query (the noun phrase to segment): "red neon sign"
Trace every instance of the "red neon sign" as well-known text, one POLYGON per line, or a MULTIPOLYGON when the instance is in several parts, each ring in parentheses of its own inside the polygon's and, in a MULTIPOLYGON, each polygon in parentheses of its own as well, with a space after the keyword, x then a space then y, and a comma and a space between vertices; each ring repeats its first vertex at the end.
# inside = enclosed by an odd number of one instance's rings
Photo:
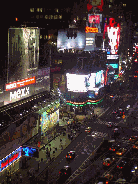
MULTIPOLYGON (((88 4, 87 5, 87 10, 89 11, 93 8, 91 7, 96 7, 94 6, 93 6, 90 4, 90 0, 87 0, 88 4)), ((104 3, 103 4, 103 0, 101 0, 101 4, 98 6, 96 6, 99 10, 100 8, 100 11, 104 11, 103 10, 102 8, 104 3)), ((97 5, 98 5, 98 4, 97 3, 97 5)))
POLYGON ((13 89, 22 87, 28 85, 36 83, 35 82, 35 76, 30 78, 29 78, 18 81, 13 82, 8 84, 6 84, 6 91, 12 90, 13 89))
POLYGON ((85 32, 88 33, 89 32, 94 33, 98 33, 98 28, 94 28, 88 27, 86 26, 85 32))

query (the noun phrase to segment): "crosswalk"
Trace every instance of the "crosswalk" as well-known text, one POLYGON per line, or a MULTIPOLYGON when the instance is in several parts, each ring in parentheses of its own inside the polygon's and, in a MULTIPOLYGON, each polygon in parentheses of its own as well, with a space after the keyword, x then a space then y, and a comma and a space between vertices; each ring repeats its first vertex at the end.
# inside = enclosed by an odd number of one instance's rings
POLYGON ((98 132, 97 131, 93 131, 91 134, 91 135, 95 135, 94 138, 103 138, 108 136, 108 133, 98 132))
POLYGON ((133 127, 135 128, 131 128, 133 129, 131 130, 138 131, 138 127, 133 127))
POLYGON ((94 123, 102 124, 107 125, 108 125, 108 122, 104 120, 97 119, 94 123))

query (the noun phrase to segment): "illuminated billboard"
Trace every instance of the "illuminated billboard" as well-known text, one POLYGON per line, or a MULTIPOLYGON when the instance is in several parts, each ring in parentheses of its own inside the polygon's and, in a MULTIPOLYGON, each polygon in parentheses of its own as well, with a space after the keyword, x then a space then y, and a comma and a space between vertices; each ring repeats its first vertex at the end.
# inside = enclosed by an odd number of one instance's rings
POLYGON ((31 78, 24 79, 19 81, 11 82, 13 83, 6 84, 5 89, 6 87, 6 91, 8 91, 12 89, 18 88, 32 84, 36 83, 35 82, 35 77, 31 77, 31 78))
POLYGON ((37 158, 39 158, 39 150, 36 148, 35 148, 28 146, 22 146, 22 156, 32 157, 37 158))
POLYGON ((85 45, 86 35, 85 36, 85 31, 83 30, 78 30, 74 28, 69 28, 71 29, 60 30, 58 31, 57 44, 57 49, 75 49, 80 50, 84 49, 85 45), (68 31, 71 32, 69 36, 68 34, 68 31), (74 34, 74 31, 76 36, 75 37, 73 36, 74 34))
POLYGON ((84 51, 94 51, 95 47, 95 33, 91 33, 90 32, 86 33, 86 45, 84 51))
POLYGON ((36 69, 38 68, 39 58, 39 45, 40 29, 36 27, 27 27, 25 28, 9 28, 8 33, 8 76, 7 75, 9 83, 10 82, 17 81, 21 79, 24 79, 28 77, 28 70, 36 69))
POLYGON ((116 63, 112 64, 106 64, 107 66, 111 65, 113 68, 118 68, 118 64, 116 63))
POLYGON ((105 23, 104 30, 103 39, 105 39, 105 33, 107 32, 109 40, 109 43, 108 43, 110 47, 110 53, 113 54, 117 54, 119 45, 120 37, 120 24, 114 21, 116 20, 113 18, 109 18, 109 24, 107 24, 107 18, 105 19, 105 23))
POLYGON ((96 86, 96 84, 100 84, 100 87, 103 87, 104 85, 104 79, 103 70, 100 71, 96 73, 92 73, 87 75, 77 74, 71 74, 67 73, 66 75, 67 81, 67 87, 68 91, 75 92, 86 92, 90 90, 94 90, 96 86))
POLYGON ((87 0, 87 7, 88 13, 93 7, 97 7, 102 13, 103 9, 102 9, 104 2, 103 4, 103 0, 94 0, 96 1, 92 0, 87 0))
POLYGON ((0 161, 0 173, 2 171, 14 162, 21 157, 21 155, 22 147, 20 147, 14 151, 1 160, 0 161))
POLYGON ((56 125, 59 121, 59 109, 54 112, 50 114, 49 115, 47 111, 46 113, 46 111, 42 113, 40 120, 41 126, 41 132, 44 133, 49 129, 56 125))
POLYGON ((97 33, 101 33, 101 28, 102 18, 102 14, 98 14, 92 15, 94 14, 88 14, 88 21, 86 23, 86 33, 89 32, 97 33))

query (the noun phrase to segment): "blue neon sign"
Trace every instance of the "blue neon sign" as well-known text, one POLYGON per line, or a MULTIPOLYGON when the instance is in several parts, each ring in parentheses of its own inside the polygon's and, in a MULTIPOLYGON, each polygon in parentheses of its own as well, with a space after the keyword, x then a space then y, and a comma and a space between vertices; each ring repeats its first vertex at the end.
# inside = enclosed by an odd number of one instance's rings
POLYGON ((22 155, 25 156, 34 157, 38 158, 39 156, 39 152, 37 148, 33 148, 28 146, 23 146, 22 149, 22 155))

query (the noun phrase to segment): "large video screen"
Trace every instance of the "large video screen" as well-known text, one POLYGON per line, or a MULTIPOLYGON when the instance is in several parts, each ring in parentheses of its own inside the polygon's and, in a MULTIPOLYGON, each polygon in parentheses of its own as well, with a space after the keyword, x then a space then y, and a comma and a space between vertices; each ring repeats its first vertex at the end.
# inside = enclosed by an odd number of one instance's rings
POLYGON ((83 30, 78 30, 74 28, 75 29, 71 28, 70 29, 60 30, 58 32, 57 45, 57 49, 76 49, 80 50, 84 49, 85 45, 86 35, 85 36, 85 31, 83 30))
POLYGON ((77 92, 87 92, 89 90, 93 90, 94 86, 95 88, 95 83, 96 73, 92 73, 87 75, 71 74, 67 73, 66 75, 67 79, 67 87, 68 91, 77 92))

